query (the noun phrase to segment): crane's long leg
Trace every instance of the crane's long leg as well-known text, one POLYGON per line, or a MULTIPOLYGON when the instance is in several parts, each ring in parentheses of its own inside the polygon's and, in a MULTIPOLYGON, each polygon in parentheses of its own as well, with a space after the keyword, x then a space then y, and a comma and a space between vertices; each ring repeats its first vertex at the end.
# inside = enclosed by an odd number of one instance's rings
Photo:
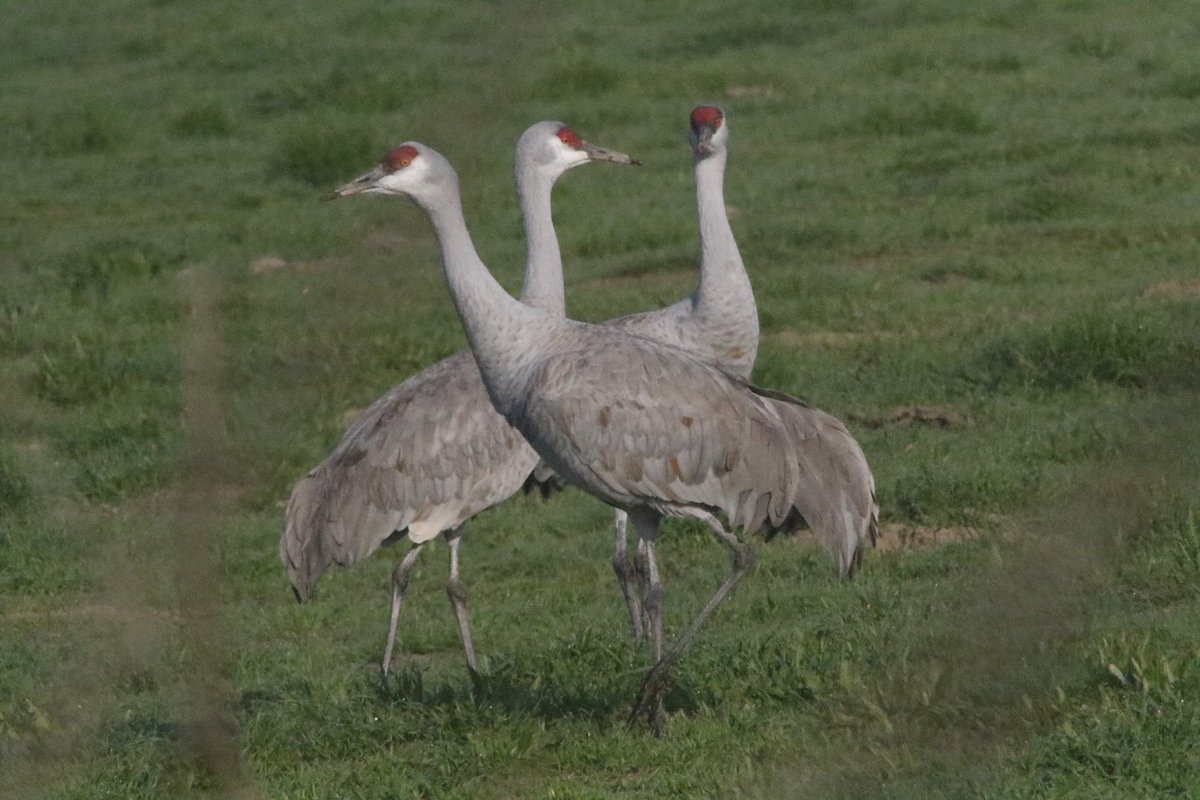
POLYGON ((469 623, 467 604, 467 593, 464 585, 459 578, 458 548, 461 541, 462 532, 460 527, 447 532, 446 536, 450 549, 450 573, 447 585, 447 593, 457 618, 461 637, 468 666, 473 673, 477 671, 475 655, 469 623))
MULTIPOLYGON (((631 721, 644 714, 657 736, 665 733, 665 716, 662 706, 662 700, 669 685, 670 671, 678 657, 690 646, 700 628, 715 609, 736 586, 743 576, 755 566, 756 559, 751 548, 725 529, 718 519, 708 512, 700 512, 695 515, 708 525, 714 534, 730 547, 733 557, 732 570, 703 608, 674 639, 669 649, 659 657, 645 678, 630 717, 631 721)), ((653 538, 649 543, 652 584, 646 598, 653 593, 658 576, 653 554, 653 538)), ((658 637, 661 638, 661 605, 657 610, 658 637)), ((661 643, 655 643, 656 655, 661 649, 661 643)), ((653 605, 647 598, 646 604, 649 610, 653 605)))
POLYGON ((390 621, 385 652, 382 662, 382 672, 385 676, 389 673, 397 632, 399 616, 403 603, 411 572, 415 565, 417 559, 426 544, 420 543, 413 546, 392 573, 392 603, 390 621))
POLYGON ((730 573, 705 606, 696 616, 676 637, 666 655, 664 660, 672 660, 678 657, 691 643, 699 629, 715 609, 737 585, 745 574, 754 568, 757 560, 751 547, 726 530, 720 521, 709 512, 701 512, 695 515, 707 524, 716 536, 728 545, 732 552, 732 567, 730 573))
MULTIPOLYGON (((641 609, 641 622, 643 630, 649 633, 651 625, 650 618, 645 606, 645 600, 650 588, 651 561, 653 557, 647 540, 639 536, 637 542, 634 560, 634 569, 636 580, 638 596, 640 600, 641 609)), ((657 570, 656 563, 653 569, 657 570)))
POLYGON ((628 514, 620 509, 614 509, 614 520, 615 538, 614 555, 612 564, 627 606, 635 644, 642 642, 645 636, 641 598, 643 589, 635 572, 636 568, 629 558, 627 550, 627 528, 628 514))
POLYGON ((657 564, 654 538, 639 538, 637 553, 640 573, 643 577, 643 606, 646 618, 646 623, 651 639, 653 657, 656 664, 663 657, 663 624, 662 620, 665 601, 665 590, 662 583, 657 564))
MULTIPOLYGON (((637 552, 642 608, 647 620, 653 651, 655 667, 662 663, 663 649, 663 624, 662 620, 665 595, 657 565, 654 548, 661 517, 656 511, 640 510, 634 513, 633 520, 639 539, 637 552)), ((631 714, 630 721, 645 713, 655 733, 660 735, 665 727, 665 713, 661 704, 667 682, 668 669, 663 671, 662 689, 651 696, 647 694, 645 681, 631 714)))

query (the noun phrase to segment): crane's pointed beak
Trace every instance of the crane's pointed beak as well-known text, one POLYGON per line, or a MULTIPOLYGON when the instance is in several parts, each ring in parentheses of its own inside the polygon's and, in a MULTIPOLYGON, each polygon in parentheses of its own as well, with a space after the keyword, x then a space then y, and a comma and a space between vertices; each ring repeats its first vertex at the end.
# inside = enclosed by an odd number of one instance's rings
POLYGON ((353 195, 372 189, 377 181, 386 174, 384 168, 380 165, 323 196, 321 200, 332 200, 353 195))
POLYGON ((615 163, 638 166, 642 166, 642 162, 638 161, 623 153, 598 146, 585 141, 582 144, 580 149, 587 154, 589 160, 598 161, 607 161, 615 163))
POLYGON ((712 154, 712 148, 711 141, 716 131, 715 126, 704 124, 693 126, 692 139, 693 137, 693 151, 698 156, 707 156, 712 154))

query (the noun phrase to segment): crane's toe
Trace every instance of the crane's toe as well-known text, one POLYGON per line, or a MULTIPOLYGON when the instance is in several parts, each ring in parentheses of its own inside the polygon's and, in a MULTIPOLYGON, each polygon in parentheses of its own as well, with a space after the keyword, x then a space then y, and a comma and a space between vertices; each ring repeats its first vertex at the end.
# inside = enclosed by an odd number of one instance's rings
POLYGON ((672 686, 670 670, 674 660, 669 657, 657 662, 649 672, 644 680, 630 714, 628 721, 630 725, 636 724, 638 719, 644 717, 655 736, 660 737, 665 734, 667 720, 663 701, 665 696, 672 686))

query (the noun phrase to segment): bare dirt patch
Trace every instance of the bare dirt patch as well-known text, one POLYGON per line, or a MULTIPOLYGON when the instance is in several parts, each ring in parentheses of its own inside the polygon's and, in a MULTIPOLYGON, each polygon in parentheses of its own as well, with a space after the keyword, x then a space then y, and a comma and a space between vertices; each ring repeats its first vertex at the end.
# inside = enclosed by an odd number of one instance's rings
POLYGON ((250 267, 252 274, 260 274, 285 270, 289 267, 288 262, 283 258, 276 256, 263 256, 251 263, 250 267))
POLYGON ((1200 278, 1195 280, 1158 283, 1147 287, 1143 292, 1143 296, 1148 297, 1175 298, 1187 298, 1200 296, 1200 278))
POLYGON ((893 427, 903 427, 916 425, 936 427, 968 426, 973 424, 972 419, 966 414, 951 408, 940 406, 902 406, 891 409, 876 417, 864 417, 852 416, 851 419, 870 428, 893 427))
POLYGON ((127 606, 99 603, 86 603, 71 607, 42 610, 24 610, 7 612, 4 617, 11 620, 31 620, 80 617, 117 622, 135 622, 153 619, 172 621, 178 621, 182 618, 177 611, 153 608, 148 606, 127 606))
POLYGON ((957 542, 975 539, 980 535, 980 529, 969 527, 927 527, 901 523, 891 523, 879 527, 876 546, 879 550, 891 552, 935 547, 957 542))
POLYGON ((258 258, 250 264, 250 269, 253 274, 262 274, 285 271, 294 272, 309 272, 336 269, 342 267, 346 264, 344 259, 331 257, 308 261, 289 261, 277 256, 269 255, 258 258))

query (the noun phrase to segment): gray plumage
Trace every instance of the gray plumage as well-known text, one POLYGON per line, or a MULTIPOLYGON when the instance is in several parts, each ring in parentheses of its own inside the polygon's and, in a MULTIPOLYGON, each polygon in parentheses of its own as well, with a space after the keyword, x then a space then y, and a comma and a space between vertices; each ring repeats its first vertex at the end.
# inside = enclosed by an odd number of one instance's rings
POLYGON ((643 684, 633 715, 646 713, 657 732, 663 729, 662 699, 673 663, 691 642, 700 626, 755 562, 752 551, 729 532, 713 512, 719 511, 746 530, 785 524, 793 514, 804 515, 818 535, 842 539, 832 547, 853 560, 859 531, 874 520, 873 479, 857 444, 837 421, 777 393, 760 391, 716 365, 669 345, 608 326, 580 324, 523 304, 506 293, 477 256, 463 218, 456 173, 441 155, 412 141, 398 148, 403 163, 372 180, 373 192, 410 195, 429 215, 441 247, 446 277, 489 395, 498 411, 518 429, 559 476, 629 514, 647 548, 648 587, 643 598, 652 629, 656 663, 643 684), (662 585, 654 558, 654 541, 663 515, 702 519, 733 552, 733 569, 703 609, 664 652, 662 640, 662 585))
MULTIPOLYGON (((700 246, 700 283, 691 295, 663 309, 633 314, 607 321, 604 325, 676 346, 692 354, 711 361, 736 376, 749 380, 756 357, 760 330, 753 290, 728 219, 723 192, 723 181, 728 152, 729 128, 725 113, 717 106, 698 106, 690 114, 690 138, 695 170, 700 246)), ((788 516, 786 528, 807 520, 831 554, 840 576, 845 577, 861 562, 862 550, 875 545, 877 512, 841 517, 834 512, 848 499, 833 478, 819 490, 811 490, 807 503, 811 520, 801 519, 799 514, 788 516)), ((812 409, 790 413, 802 417, 810 438, 823 437, 822 455, 806 454, 823 463, 809 466, 828 470, 830 476, 866 468, 865 458, 851 438, 852 447, 840 446, 849 436, 843 425, 830 415, 812 409)), ((613 565, 627 603, 635 640, 643 638, 644 626, 638 593, 646 584, 644 554, 640 544, 636 569, 628 560, 626 538, 626 513, 616 511, 613 565), (635 578, 644 586, 635 590, 632 585, 635 578)), ((746 478, 762 477, 747 473, 746 478)))
POLYGON ((731 524, 748 531, 783 528, 803 518, 833 553, 839 573, 846 574, 861 556, 857 532, 872 530, 877 511, 873 500, 873 480, 859 445, 839 420, 784 394, 761 389, 679 349, 601 326, 589 326, 577 336, 560 335, 523 387, 525 396, 513 404, 508 416, 560 476, 619 508, 649 507, 663 516, 694 516, 691 510, 724 511, 731 524))
MULTIPOLYGON (((415 545, 392 575, 392 610, 382 671, 389 671, 400 610, 411 571, 424 544, 445 532, 452 555, 447 590, 456 614, 468 665, 476 668, 466 609, 466 592, 458 576, 458 550, 463 522, 518 492, 529 481, 544 483, 553 477, 543 470, 532 476, 540 459, 519 434, 494 408, 487 395, 474 357, 465 349, 417 373, 376 401, 350 426, 331 455, 296 484, 288 504, 279 554, 299 600, 310 599, 317 581, 331 565, 349 566, 369 556, 384 542, 404 535, 415 545)), ((550 194, 555 181, 568 169, 593 160, 635 164, 628 156, 587 143, 561 122, 546 121, 531 126, 517 142, 516 181, 526 223, 527 255, 523 300, 560 317, 564 315, 561 259, 550 213, 550 194)), ((369 190, 373 180, 394 167, 389 156, 380 166, 331 193, 330 199, 369 190)))
POLYGON ((471 351, 465 349, 417 373, 377 400, 350 425, 332 454, 297 483, 289 501, 280 553, 299 599, 309 600, 316 583, 330 565, 349 566, 366 558, 396 532, 404 532, 413 543, 424 543, 513 495, 526 483, 539 459, 517 431, 497 413, 488 398, 471 351))
POLYGON ((665 308, 618 317, 603 324, 682 348, 693 354, 713 361, 735 375, 749 379, 756 358, 760 330, 754 294, 727 216, 723 192, 723 179, 726 165, 729 128, 723 111, 715 106, 699 106, 691 112, 689 138, 693 153, 699 226, 700 260, 700 280, 693 294, 665 308))

